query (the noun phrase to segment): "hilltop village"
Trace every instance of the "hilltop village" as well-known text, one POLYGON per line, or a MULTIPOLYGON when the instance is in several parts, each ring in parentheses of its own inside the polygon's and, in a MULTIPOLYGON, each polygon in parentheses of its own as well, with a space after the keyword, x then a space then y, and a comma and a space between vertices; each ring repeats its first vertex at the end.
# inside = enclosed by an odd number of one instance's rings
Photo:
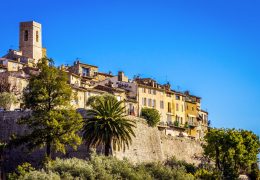
MULTIPOLYGON (((86 103, 89 97, 109 93, 114 95, 119 100, 123 100, 126 107, 126 115, 139 116, 143 107, 156 108, 162 116, 158 125, 159 129, 164 131, 166 135, 177 136, 181 136, 193 139, 202 139, 208 129, 208 112, 201 109, 201 98, 191 94, 187 91, 181 92, 171 89, 170 83, 164 84, 159 84, 154 79, 137 77, 130 79, 125 75, 123 71, 119 71, 117 75, 109 73, 100 72, 97 66, 84 63, 78 59, 71 65, 62 65, 58 68, 67 73, 68 77, 68 82, 73 90, 76 94, 78 98, 71 100, 71 105, 78 109, 87 108, 86 103)), ((38 60, 47 56, 46 49, 42 47, 42 27, 40 23, 32 21, 30 22, 21 22, 19 34, 19 50, 10 49, 7 54, 0 58, 0 83, 10 83, 10 88, 17 97, 19 101, 11 105, 10 111, 18 110, 22 108, 23 103, 21 100, 23 90, 27 86, 30 76, 38 71, 36 67, 38 60)))

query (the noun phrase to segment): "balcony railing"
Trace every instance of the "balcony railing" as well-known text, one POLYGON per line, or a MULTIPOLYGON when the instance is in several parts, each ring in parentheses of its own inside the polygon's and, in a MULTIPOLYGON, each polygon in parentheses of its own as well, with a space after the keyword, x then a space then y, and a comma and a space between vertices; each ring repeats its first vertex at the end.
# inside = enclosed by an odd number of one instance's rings
POLYGON ((194 127, 198 126, 198 123, 197 122, 189 121, 188 124, 189 126, 193 126, 194 127))
POLYGON ((162 126, 167 126, 167 123, 165 122, 159 122, 159 124, 157 125, 162 126))

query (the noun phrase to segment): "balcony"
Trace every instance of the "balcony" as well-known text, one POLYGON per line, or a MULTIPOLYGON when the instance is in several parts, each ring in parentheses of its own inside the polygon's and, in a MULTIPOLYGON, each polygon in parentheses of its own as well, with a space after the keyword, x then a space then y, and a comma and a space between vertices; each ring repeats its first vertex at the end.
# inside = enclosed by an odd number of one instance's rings
POLYGON ((185 125, 181 124, 177 121, 171 122, 173 121, 168 121, 167 124, 168 126, 173 127, 179 129, 186 129, 185 125))
POLYGON ((167 127, 167 123, 165 122, 159 122, 158 125, 158 127, 162 127, 166 128, 167 127))
POLYGON ((198 125, 198 123, 197 122, 189 121, 188 124, 190 127, 197 127, 198 125))

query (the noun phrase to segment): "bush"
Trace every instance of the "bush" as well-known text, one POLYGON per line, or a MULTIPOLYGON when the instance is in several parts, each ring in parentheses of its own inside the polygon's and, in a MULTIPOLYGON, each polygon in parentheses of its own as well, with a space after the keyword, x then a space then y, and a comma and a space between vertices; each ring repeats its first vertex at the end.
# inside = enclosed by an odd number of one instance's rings
POLYGON ((151 125, 149 126, 155 127, 160 121, 160 115, 158 110, 150 108, 142 108, 141 112, 141 116, 147 120, 148 125, 151 125))
POLYGON ((46 169, 47 169, 52 172, 56 172, 62 176, 68 177, 69 176, 76 178, 90 179, 94 179, 95 178, 93 166, 85 161, 86 160, 76 159, 78 158, 66 159, 61 159, 57 158, 56 160, 51 162, 46 165, 46 169))
POLYGON ((44 169, 39 170, 35 170, 31 165, 27 163, 17 168, 17 173, 14 173, 9 176, 9 179, 19 179, 23 180, 38 179, 38 180, 45 179, 58 180, 63 179, 67 180, 82 179, 92 180, 96 179, 105 180, 121 179, 142 180, 163 179, 167 179, 185 180, 194 179, 194 175, 187 173, 185 167, 181 165, 177 166, 171 166, 165 163, 152 163, 135 165, 131 163, 127 160, 119 160, 114 157, 99 156, 95 154, 92 154, 89 160, 83 160, 75 158, 67 159, 57 159, 46 164, 44 169))
POLYGON ((201 168, 202 169, 198 169, 195 174, 195 177, 198 179, 209 180, 222 179, 221 176, 221 174, 219 172, 211 170, 211 171, 201 168))
POLYGON ((176 168, 171 168, 168 166, 163 165, 165 164, 159 163, 150 163, 146 165, 146 170, 152 175, 153 179, 170 180, 193 180, 194 178, 194 176, 190 174, 186 173, 184 168, 174 169, 176 168))
POLYGON ((44 171, 31 171, 29 172, 24 175, 19 177, 18 180, 61 180, 62 178, 57 174, 52 172, 48 173, 47 173, 44 171))

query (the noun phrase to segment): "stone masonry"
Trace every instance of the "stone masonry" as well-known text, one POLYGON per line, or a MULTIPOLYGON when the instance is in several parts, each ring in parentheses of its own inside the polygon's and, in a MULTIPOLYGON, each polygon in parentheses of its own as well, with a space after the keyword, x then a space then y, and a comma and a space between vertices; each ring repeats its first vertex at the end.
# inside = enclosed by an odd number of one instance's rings
MULTIPOLYGON (((163 131, 159 131, 157 127, 149 127, 144 119, 139 118, 134 116, 128 116, 136 122, 136 127, 135 131, 136 137, 133 137, 132 145, 124 151, 116 151, 112 154, 120 159, 126 158, 130 160, 131 162, 136 163, 146 162, 163 161, 173 156, 180 160, 184 160, 190 163, 199 164, 200 162, 199 158, 202 153, 202 149, 201 145, 199 141, 192 140, 184 138, 173 137, 165 134, 163 131)), ((23 162, 30 162, 35 165, 43 158, 44 154, 44 149, 34 151, 33 153, 29 153, 26 148, 20 147, 22 148, 17 148, 5 151, 5 170, 8 171, 12 170, 19 164, 23 162)), ((0 141, 8 141, 9 137, 14 133, 21 134, 25 133, 28 130, 24 127, 22 127, 16 123, 18 119, 25 116, 29 114, 29 112, 8 112, 0 112, 0 141)), ((77 150, 68 149, 66 155, 60 154, 56 154, 54 155, 63 158, 75 157, 84 159, 88 157, 88 151, 84 142, 77 150)))

